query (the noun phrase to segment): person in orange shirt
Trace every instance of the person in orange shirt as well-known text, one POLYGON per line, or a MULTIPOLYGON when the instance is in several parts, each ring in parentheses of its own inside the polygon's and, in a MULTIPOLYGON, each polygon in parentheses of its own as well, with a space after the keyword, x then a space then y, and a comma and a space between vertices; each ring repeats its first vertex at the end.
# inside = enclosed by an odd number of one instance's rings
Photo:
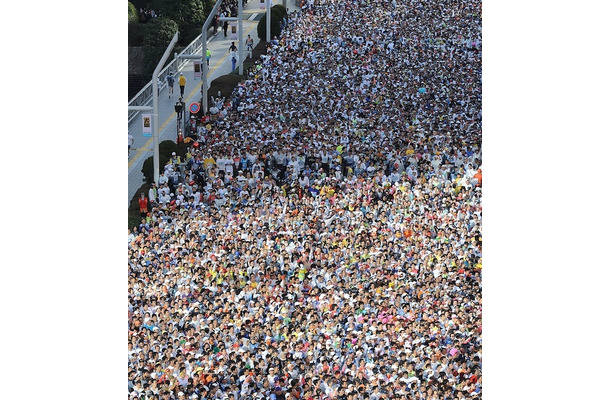
POLYGON ((142 217, 145 217, 147 215, 148 211, 148 200, 143 192, 142 191, 139 201, 139 206, 140 212, 142 217))

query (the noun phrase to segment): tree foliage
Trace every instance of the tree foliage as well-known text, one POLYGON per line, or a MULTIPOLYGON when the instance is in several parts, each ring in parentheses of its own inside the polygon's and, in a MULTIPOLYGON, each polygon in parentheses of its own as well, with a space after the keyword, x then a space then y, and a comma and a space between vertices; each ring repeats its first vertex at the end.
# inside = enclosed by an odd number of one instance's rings
POLYGON ((160 4, 161 7, 160 14, 175 21, 180 25, 196 23, 202 26, 205 19, 204 6, 204 0, 163 0, 160 4))
POLYGON ((210 13, 213 8, 215 1, 213 0, 204 0, 204 10, 206 18, 210 13))
POLYGON ((138 23, 139 19, 139 16, 138 11, 134 5, 130 2, 128 2, 128 22, 131 23, 138 23))
POLYGON ((178 31, 178 25, 171 19, 164 17, 158 17, 151 20, 146 24, 146 28, 144 34, 143 47, 146 65, 145 70, 152 72, 158 63, 175 33, 178 31))
POLYGON ((209 0, 158 0, 161 15, 173 20, 178 24, 180 32, 180 44, 189 44, 200 32, 207 15, 206 10, 209 0))

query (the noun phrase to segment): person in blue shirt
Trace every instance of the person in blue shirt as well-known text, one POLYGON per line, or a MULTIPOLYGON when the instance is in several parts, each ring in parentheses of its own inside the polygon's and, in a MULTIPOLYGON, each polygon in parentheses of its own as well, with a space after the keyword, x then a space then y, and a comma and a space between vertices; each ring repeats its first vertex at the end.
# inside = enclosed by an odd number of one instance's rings
POLYGON ((175 80, 172 72, 170 71, 167 76, 166 79, 168 87, 169 97, 170 99, 173 94, 173 90, 174 82, 175 80))

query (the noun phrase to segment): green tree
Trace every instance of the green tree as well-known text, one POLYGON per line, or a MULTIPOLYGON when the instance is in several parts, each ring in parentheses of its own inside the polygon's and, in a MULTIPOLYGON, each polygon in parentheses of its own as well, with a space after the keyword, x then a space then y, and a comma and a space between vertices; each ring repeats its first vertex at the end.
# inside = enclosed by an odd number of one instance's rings
POLYGON ((152 73, 162 56, 175 33, 178 31, 178 25, 171 19, 164 17, 158 17, 150 20, 146 25, 144 34, 143 47, 145 61, 145 71, 148 73, 152 73))
POLYGON ((180 25, 185 23, 188 24, 197 23, 201 25, 203 24, 205 17, 203 0, 163 0, 160 5, 161 7, 160 14, 175 21, 180 25))
POLYGON ((189 43, 201 32, 201 28, 207 15, 205 11, 207 0, 158 0, 161 15, 173 20, 178 24, 180 32, 180 43, 184 45, 189 43))
POLYGON ((128 22, 131 23, 138 23, 139 21, 139 15, 137 10, 134 5, 130 2, 128 2, 128 22))
POLYGON ((204 10, 206 18, 210 13, 215 3, 215 1, 213 0, 204 0, 204 10))

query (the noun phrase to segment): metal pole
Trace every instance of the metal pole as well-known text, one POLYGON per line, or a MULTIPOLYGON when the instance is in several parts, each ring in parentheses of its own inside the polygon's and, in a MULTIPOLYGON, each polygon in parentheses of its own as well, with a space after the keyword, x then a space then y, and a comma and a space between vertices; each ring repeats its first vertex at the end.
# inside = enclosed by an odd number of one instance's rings
POLYGON ((202 101, 202 108, 204 115, 207 111, 207 79, 209 67, 207 63, 207 27, 205 23, 202 29, 202 34, 201 38, 202 42, 202 64, 203 68, 202 75, 202 85, 201 89, 202 101))
POLYGON ((239 75, 243 75, 243 31, 242 21, 243 17, 243 0, 238 0, 238 53, 239 61, 238 59, 239 65, 239 75))
POLYGON ((207 53, 207 31, 211 23, 213 18, 216 14, 223 0, 218 0, 215 4, 213 8, 207 18, 202 28, 202 58, 202 65, 207 66, 203 68, 202 79, 202 108, 204 115, 208 110, 208 104, 207 93, 208 87, 207 83, 208 79, 208 71, 206 59, 207 53))
POLYGON ((271 0, 266 0, 266 39, 267 43, 270 43, 271 37, 271 8, 270 3, 271 5, 271 0))
POLYGON ((154 182, 158 184, 159 176, 159 135, 158 118, 159 110, 158 77, 161 70, 178 40, 178 32, 176 32, 158 64, 153 73, 152 79, 153 101, 153 112, 152 116, 153 128, 153 143, 154 153, 153 157, 154 173, 154 182))

